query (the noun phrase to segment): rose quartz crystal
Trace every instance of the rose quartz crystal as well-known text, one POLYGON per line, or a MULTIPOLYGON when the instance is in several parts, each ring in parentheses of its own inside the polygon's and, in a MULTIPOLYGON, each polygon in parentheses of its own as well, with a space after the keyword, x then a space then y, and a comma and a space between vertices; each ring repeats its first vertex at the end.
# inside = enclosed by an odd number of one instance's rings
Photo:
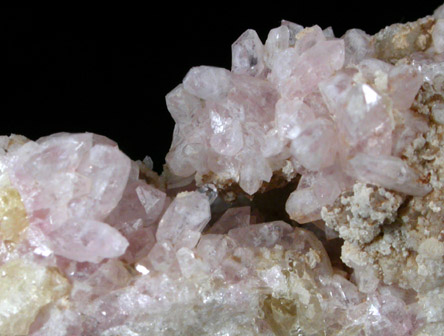
POLYGON ((435 336, 444 334, 444 233, 441 222, 444 217, 444 66, 444 6, 430 16, 413 23, 389 26, 373 37, 358 29, 349 30, 340 38, 334 36, 332 28, 304 27, 286 20, 270 31, 264 44, 253 29, 246 30, 232 45, 232 70, 208 66, 194 66, 166 97, 166 105, 176 124, 163 175, 152 172, 152 160, 131 161, 110 138, 90 133, 57 133, 34 141, 15 135, 0 137, 0 335, 66 336, 239 335, 435 336))
MULTIPOLYGON (((388 188, 394 187, 362 170, 359 174, 349 169, 361 154, 373 155, 378 161, 391 155, 398 155, 419 134, 427 131, 427 124, 418 117, 412 117, 410 107, 423 82, 423 75, 418 67, 403 63, 396 65, 377 59, 371 37, 359 30, 349 30, 342 39, 328 35, 318 26, 304 28, 285 21, 281 26, 271 31, 263 46, 254 30, 247 30, 232 46, 232 71, 208 66, 195 67, 189 71, 183 82, 166 97, 167 105, 177 124, 172 146, 166 160, 172 174, 184 177, 194 175, 197 183, 210 176, 211 182, 222 188, 228 184, 236 183, 248 194, 253 194, 288 162, 292 162, 294 170, 302 174, 322 175, 322 171, 333 167, 353 181, 372 182, 388 188)), ((322 193, 298 189, 288 201, 287 210, 291 217, 301 223, 320 218, 321 207, 332 203, 337 195, 352 184, 339 183, 340 190, 334 189, 328 198, 322 193), (302 199, 310 199, 311 207, 301 206, 302 199)), ((404 166, 387 171, 387 179, 395 179, 404 166)), ((422 182, 415 186, 425 194, 431 188, 422 182)), ((414 195, 422 192, 407 188, 398 191, 414 195)), ((413 180, 418 180, 422 177, 407 168, 413 180)))

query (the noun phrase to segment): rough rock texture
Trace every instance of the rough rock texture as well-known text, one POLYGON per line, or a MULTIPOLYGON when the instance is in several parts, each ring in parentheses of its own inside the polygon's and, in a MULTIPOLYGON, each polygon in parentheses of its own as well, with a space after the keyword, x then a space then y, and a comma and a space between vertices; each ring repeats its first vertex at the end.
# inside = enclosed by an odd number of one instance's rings
POLYGON ((335 37, 331 29, 304 27, 288 21, 271 30, 264 45, 254 30, 247 30, 232 46, 232 70, 205 66, 191 68, 181 84, 166 96, 167 107, 176 122, 173 140, 162 177, 153 172, 150 158, 135 162, 122 153, 115 142, 101 135, 58 133, 33 141, 17 135, 0 136, 0 334, 44 336, 251 335, 358 336, 436 336, 444 334, 444 115, 444 5, 432 15, 414 22, 387 27, 373 37, 358 29, 349 30, 342 38, 335 37))
POLYGON ((397 217, 399 207, 402 203, 403 199, 402 195, 387 191, 383 188, 378 187, 361 183, 356 183, 353 187, 353 191, 343 193, 338 197, 330 211, 323 207, 322 217, 328 227, 337 231, 342 238, 353 243, 364 244, 372 242, 378 236, 381 231, 381 226, 393 223, 397 217))

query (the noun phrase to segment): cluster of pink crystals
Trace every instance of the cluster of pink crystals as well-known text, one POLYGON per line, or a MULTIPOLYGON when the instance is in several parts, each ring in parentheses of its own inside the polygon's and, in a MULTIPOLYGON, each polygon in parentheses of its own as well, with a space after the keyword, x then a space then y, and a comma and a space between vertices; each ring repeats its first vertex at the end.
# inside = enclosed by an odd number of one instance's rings
POLYGON ((276 311, 263 317, 264 301, 270 295, 278 300, 288 300, 297 306, 297 314, 282 317, 292 320, 294 330, 301 328, 315 335, 331 328, 357 328, 371 335, 407 335, 416 322, 416 310, 404 302, 401 294, 382 288, 368 295, 359 292, 356 286, 341 275, 341 271, 332 268, 329 258, 321 243, 312 232, 291 226, 283 221, 253 224, 249 206, 230 208, 209 227, 211 198, 199 191, 182 192, 171 198, 163 191, 139 178, 140 165, 126 157, 111 140, 91 133, 77 134, 61 133, 7 148, 0 158, 2 178, 20 192, 30 222, 25 235, 13 250, 0 249, 0 266, 16 260, 28 260, 39 265, 57 269, 73 285, 69 297, 49 304, 39 314, 30 327, 30 336, 56 335, 160 335, 167 329, 171 335, 213 335, 221 333, 232 335, 273 335, 280 330, 278 313, 282 310, 273 303, 269 309, 276 311), (336 317, 341 315, 341 324, 337 323, 336 317), (393 325, 399 325, 394 334, 393 325))
MULTIPOLYGON (((444 122, 443 104, 432 105, 432 122, 424 120, 411 108, 420 87, 444 74, 444 5, 436 11, 430 47, 392 64, 377 59, 373 38, 357 28, 350 30, 341 38, 335 38, 331 29, 305 28, 287 21, 271 31, 264 45, 254 30, 247 30, 232 46, 232 70, 205 66, 192 68, 182 83, 166 96, 167 106, 176 123, 173 142, 166 158, 168 168, 160 178, 145 163, 131 161, 111 139, 93 133, 59 133, 31 141, 21 136, 0 136, 0 334, 26 334, 34 336, 261 335, 328 335, 397 336, 442 334, 444 310, 441 302, 444 291, 441 286, 423 293, 384 278, 368 265, 358 245, 344 244, 335 231, 319 220, 322 207, 332 204, 344 190, 367 183, 383 187, 374 229, 360 240, 365 244, 376 237, 386 218, 394 216, 406 194, 416 200, 432 191, 418 171, 413 170, 401 156, 416 137, 444 122), (301 174, 298 185, 286 202, 286 211, 294 221, 307 224, 306 229, 278 220, 263 222, 258 218, 268 215, 258 199, 239 198, 235 204, 228 204, 216 191, 236 182, 246 194, 254 195, 276 172, 289 180, 301 174), (340 246, 348 248, 355 257, 348 270, 338 257, 340 246)), ((394 245, 418 264, 419 257, 439 263, 444 253, 440 237, 428 236, 417 248, 425 253, 416 254, 404 240, 391 240, 384 232, 379 253, 389 256, 394 245)), ((359 232, 359 219, 367 219, 371 187, 354 195, 357 208, 362 205, 362 217, 356 217, 352 233, 359 232)), ((398 230, 395 225, 385 228, 394 235, 420 235, 419 226, 431 224, 417 219, 418 231, 398 230)), ((443 201, 437 198, 424 209, 415 208, 415 212, 431 211, 438 215, 443 201)), ((334 221, 348 217, 346 209, 334 221)), ((346 227, 353 218, 347 218, 340 226, 346 227)), ((424 277, 429 269, 417 267, 424 277)), ((405 268, 415 276, 415 268, 405 268)), ((374 221, 361 221, 368 226, 374 221)))
POLYGON ((288 200, 287 209, 292 218, 302 223, 318 219, 322 207, 333 202, 339 194, 358 180, 375 184, 410 195, 422 196, 428 193, 430 188, 419 181, 419 176, 398 157, 406 146, 420 133, 427 131, 428 127, 425 121, 411 112, 410 108, 423 81, 423 75, 417 67, 405 64, 394 65, 375 59, 369 36, 357 29, 349 30, 341 39, 335 38, 330 30, 323 31, 317 26, 306 28, 284 20, 281 26, 271 30, 264 46, 254 30, 247 30, 232 46, 232 71, 206 66, 192 68, 179 86, 166 96, 167 106, 176 123, 172 146, 166 160, 170 169, 175 175, 185 177, 195 174, 197 182, 204 176, 213 176, 213 182, 220 185, 235 182, 248 194, 254 194, 264 182, 269 182, 274 172, 291 165, 292 171, 302 174, 302 182, 288 200))

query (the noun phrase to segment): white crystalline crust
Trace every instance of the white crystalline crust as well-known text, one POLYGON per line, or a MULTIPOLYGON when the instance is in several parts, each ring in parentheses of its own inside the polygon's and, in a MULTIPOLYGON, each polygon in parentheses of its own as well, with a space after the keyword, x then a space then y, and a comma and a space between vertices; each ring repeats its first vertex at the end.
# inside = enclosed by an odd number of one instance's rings
POLYGON ((358 29, 349 30, 342 38, 335 37, 332 28, 306 27, 287 21, 270 31, 264 45, 254 30, 246 30, 232 46, 232 70, 207 66, 193 67, 179 85, 166 96, 167 107, 177 125, 162 177, 153 172, 151 158, 135 162, 120 151, 116 143, 104 136, 88 133, 77 134, 59 133, 32 141, 18 135, 0 136, 0 335, 60 336, 235 335, 435 336, 444 334, 444 231, 441 224, 444 217, 444 79, 444 6, 430 16, 411 23, 391 25, 372 37, 358 29))

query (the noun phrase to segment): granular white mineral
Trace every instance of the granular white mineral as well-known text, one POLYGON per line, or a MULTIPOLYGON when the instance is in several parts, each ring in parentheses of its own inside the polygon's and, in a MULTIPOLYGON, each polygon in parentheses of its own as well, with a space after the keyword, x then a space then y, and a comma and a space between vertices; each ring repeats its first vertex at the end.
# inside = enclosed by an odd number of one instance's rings
POLYGON ((59 133, 32 141, 18 135, 0 136, 0 335, 66 336, 236 335, 373 336, 444 335, 444 84, 444 5, 432 15, 407 24, 393 24, 371 37, 359 29, 348 30, 342 38, 335 37, 331 29, 322 30, 319 26, 305 27, 286 21, 270 31, 264 45, 254 30, 246 30, 232 46, 232 70, 202 65, 191 69, 180 84, 166 96, 166 106, 177 124, 164 173, 160 177, 153 173, 151 160, 132 162, 111 139, 91 133, 75 134, 59 133))

